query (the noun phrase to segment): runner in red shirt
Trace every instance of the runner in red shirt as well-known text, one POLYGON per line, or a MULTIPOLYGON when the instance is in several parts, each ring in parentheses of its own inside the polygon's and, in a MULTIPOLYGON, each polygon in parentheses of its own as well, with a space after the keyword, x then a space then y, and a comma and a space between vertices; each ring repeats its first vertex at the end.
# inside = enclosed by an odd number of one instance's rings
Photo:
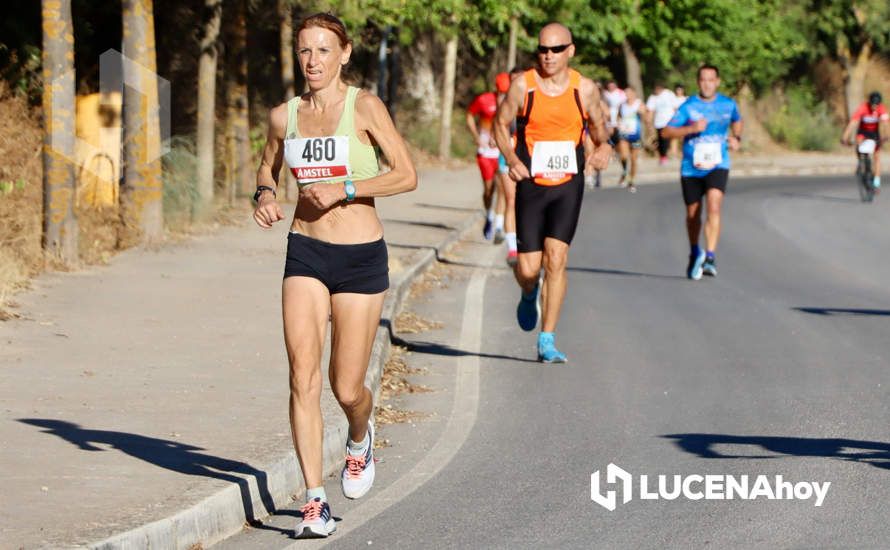
POLYGON ((880 147, 884 140, 881 139, 880 126, 884 127, 885 135, 890 135, 890 115, 882 102, 881 94, 877 91, 870 93, 868 101, 862 103, 853 114, 850 121, 844 131, 841 142, 847 145, 851 144, 849 138, 856 127, 856 144, 868 139, 875 140, 877 146, 873 154, 874 181, 873 186, 877 191, 880 187, 881 182, 880 175, 880 147))
MULTIPOLYGON (((493 120, 497 110, 498 102, 497 95, 493 92, 486 92, 477 96, 469 106, 466 115, 466 123, 477 145, 477 161, 483 180, 483 205, 487 214, 483 234, 485 240, 490 240, 494 237, 495 223, 495 210, 493 206, 493 200, 495 189, 495 179, 498 169, 498 160, 500 153, 494 140, 492 129, 493 120)), ((501 233, 503 233, 503 226, 501 225, 501 233)))

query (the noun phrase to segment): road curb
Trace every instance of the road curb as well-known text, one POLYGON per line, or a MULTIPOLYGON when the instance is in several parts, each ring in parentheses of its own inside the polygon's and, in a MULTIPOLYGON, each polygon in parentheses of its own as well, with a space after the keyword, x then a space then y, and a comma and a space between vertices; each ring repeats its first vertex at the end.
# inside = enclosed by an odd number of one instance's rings
MULTIPOLYGON (((299 492, 303 482, 295 454, 292 450, 256 469, 262 474, 245 477, 242 483, 228 486, 185 510, 86 546, 98 550, 128 550, 162 548, 191 549, 197 544, 208 546, 236 534, 253 518, 263 518, 271 513, 263 502, 271 499, 275 508, 282 508, 292 503, 292 495, 299 492), (251 518, 245 513, 248 508, 252 511, 251 518)), ((388 357, 391 344, 391 324, 414 280, 438 258, 439 254, 461 239, 482 217, 482 212, 470 214, 436 245, 423 250, 418 259, 391 281, 390 289, 384 303, 381 320, 373 345, 366 380, 376 398, 379 392, 383 368, 388 357)), ((323 471, 325 478, 341 469, 348 427, 345 417, 339 415, 337 421, 325 423, 323 458, 323 471)))
MULTIPOLYGON (((834 165, 815 166, 803 168, 761 167, 742 168, 730 168, 730 178, 738 178, 776 177, 791 176, 811 176, 848 174, 853 178, 855 166, 839 165, 834 165)), ((663 173, 653 173, 637 175, 635 183, 655 184, 670 183, 678 183, 680 178, 679 169, 674 173, 669 174, 663 173)))

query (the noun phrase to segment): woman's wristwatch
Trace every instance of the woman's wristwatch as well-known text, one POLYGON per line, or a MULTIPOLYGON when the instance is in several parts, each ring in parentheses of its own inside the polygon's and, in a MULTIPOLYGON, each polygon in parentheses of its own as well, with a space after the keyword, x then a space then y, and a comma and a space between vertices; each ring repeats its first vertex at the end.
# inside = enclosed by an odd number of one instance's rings
POLYGON ((258 200, 264 191, 270 191, 273 193, 273 197, 278 197, 275 189, 269 186, 260 185, 256 187, 256 191, 253 196, 254 203, 258 203, 258 200))

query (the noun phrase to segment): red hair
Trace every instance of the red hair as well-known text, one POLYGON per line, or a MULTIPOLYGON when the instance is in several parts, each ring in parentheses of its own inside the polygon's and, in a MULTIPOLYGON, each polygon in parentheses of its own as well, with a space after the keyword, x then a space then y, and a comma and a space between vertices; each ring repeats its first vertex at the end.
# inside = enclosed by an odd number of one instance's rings
POLYGON ((323 28, 332 32, 337 36, 341 48, 345 48, 353 42, 349 38, 344 24, 336 17, 329 13, 317 13, 303 19, 295 34, 298 35, 302 30, 316 27, 323 28))

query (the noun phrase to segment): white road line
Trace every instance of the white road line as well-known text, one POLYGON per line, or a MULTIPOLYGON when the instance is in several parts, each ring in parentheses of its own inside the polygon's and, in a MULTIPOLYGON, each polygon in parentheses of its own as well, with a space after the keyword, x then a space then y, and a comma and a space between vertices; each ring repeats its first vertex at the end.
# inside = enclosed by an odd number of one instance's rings
MULTIPOLYGON (((481 349, 481 341, 485 284, 496 256, 503 251, 500 247, 491 247, 489 251, 478 256, 483 267, 475 269, 466 291, 460 338, 460 348, 469 352, 459 358, 452 411, 444 431, 432 449, 406 474, 349 512, 348 516, 337 527, 336 533, 327 542, 332 542, 364 524, 416 490, 440 471, 453 459, 468 437, 476 421, 479 398, 479 353, 481 349)), ((307 549, 305 541, 298 541, 285 548, 290 549, 307 549)))

